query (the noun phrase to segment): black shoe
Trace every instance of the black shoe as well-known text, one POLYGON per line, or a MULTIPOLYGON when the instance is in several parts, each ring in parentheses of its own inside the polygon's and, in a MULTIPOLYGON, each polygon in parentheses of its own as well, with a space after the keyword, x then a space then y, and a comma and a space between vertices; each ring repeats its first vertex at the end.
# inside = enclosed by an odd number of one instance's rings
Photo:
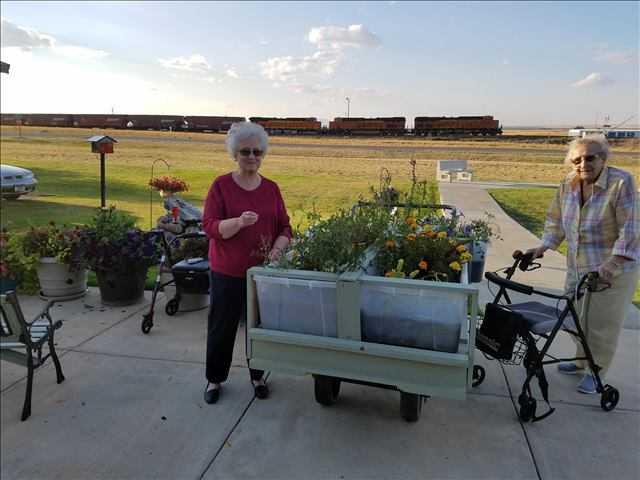
POLYGON ((254 390, 255 396, 259 399, 264 399, 268 398, 269 394, 269 390, 267 385, 265 384, 254 384, 254 390))
MULTIPOLYGON (((204 395, 204 399, 207 404, 214 404, 218 401, 220 394, 220 387, 209 390, 205 389, 204 395)), ((209 385, 210 384, 207 384, 207 389, 209 385)))

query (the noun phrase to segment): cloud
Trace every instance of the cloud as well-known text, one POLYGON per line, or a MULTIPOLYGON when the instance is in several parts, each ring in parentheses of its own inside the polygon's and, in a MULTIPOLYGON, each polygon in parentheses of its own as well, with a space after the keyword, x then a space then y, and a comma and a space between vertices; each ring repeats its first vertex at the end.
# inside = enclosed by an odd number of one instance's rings
POLYGON ((631 49, 614 51, 615 50, 609 50, 605 48, 601 48, 595 53, 594 60, 597 61, 604 62, 617 65, 628 64, 638 60, 638 50, 631 49))
POLYGON ((2 17, 2 26, 1 45, 3 49, 19 49, 24 52, 31 52, 35 48, 44 48, 49 50, 53 54, 78 60, 93 60, 103 58, 109 55, 107 51, 93 49, 81 46, 64 44, 59 44, 54 37, 47 35, 26 27, 18 26, 2 17))
POLYGON ((43 34, 35 30, 19 26, 3 18, 1 20, 1 46, 5 48, 8 47, 18 47, 27 50, 36 47, 52 47, 55 43, 55 39, 48 35, 43 34))
POLYGON ((330 49, 342 49, 350 47, 374 47, 380 44, 379 38, 362 25, 350 25, 349 27, 329 26, 315 27, 310 30, 307 37, 309 42, 315 45, 321 50, 330 49))
POLYGON ((613 83, 613 80, 606 76, 598 72, 594 72, 589 74, 584 78, 578 81, 574 82, 571 86, 576 88, 591 87, 597 87, 609 85, 613 83))
POLYGON ((231 68, 227 68, 225 72, 226 75, 231 78, 238 79, 239 77, 238 73, 236 71, 232 66, 231 68))
POLYGON ((190 56, 184 56, 165 59, 158 59, 158 62, 165 68, 185 71, 202 73, 210 71, 211 67, 204 56, 199 54, 193 54, 190 56))
POLYGON ((289 82, 298 83, 298 78, 300 74, 307 74, 313 76, 329 76, 334 73, 340 59, 340 55, 336 52, 324 51, 318 51, 311 55, 301 57, 287 56, 270 58, 260 63, 261 72, 263 76, 271 80, 279 82, 289 82))
POLYGON ((83 60, 91 60, 100 59, 109 56, 109 52, 78 46, 67 45, 65 46, 53 46, 53 52, 59 55, 76 59, 83 60))

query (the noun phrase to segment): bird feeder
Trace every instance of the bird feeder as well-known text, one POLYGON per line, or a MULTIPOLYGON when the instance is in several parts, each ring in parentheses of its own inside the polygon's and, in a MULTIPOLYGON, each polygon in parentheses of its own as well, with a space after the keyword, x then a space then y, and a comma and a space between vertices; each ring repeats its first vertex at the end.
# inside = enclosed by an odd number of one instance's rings
POLYGON ((101 203, 102 208, 106 208, 106 190, 105 167, 105 154, 114 152, 113 145, 118 141, 111 137, 104 135, 91 136, 87 141, 91 143, 91 152, 100 154, 101 203))

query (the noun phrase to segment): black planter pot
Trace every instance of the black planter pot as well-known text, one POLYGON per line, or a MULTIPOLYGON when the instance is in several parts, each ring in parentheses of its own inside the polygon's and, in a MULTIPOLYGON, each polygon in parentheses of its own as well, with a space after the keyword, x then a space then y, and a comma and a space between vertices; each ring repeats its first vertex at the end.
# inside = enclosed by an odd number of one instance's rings
POLYGON ((484 258, 480 261, 474 261, 470 262, 470 276, 469 283, 478 283, 482 282, 485 264, 485 260, 484 258))
POLYGON ((143 297, 144 289, 148 268, 147 266, 142 266, 125 271, 100 271, 96 272, 97 281, 101 296, 102 304, 119 306, 130 305, 136 303, 143 297))

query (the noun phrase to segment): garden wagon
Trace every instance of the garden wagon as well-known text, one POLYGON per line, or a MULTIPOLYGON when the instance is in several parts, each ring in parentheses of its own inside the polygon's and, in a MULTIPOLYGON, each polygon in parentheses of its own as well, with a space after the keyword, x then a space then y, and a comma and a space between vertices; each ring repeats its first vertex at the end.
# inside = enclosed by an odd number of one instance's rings
POLYGON ((253 267, 247 273, 247 356, 250 368, 300 375, 310 374, 314 377, 316 401, 326 406, 336 402, 342 381, 399 390, 402 417, 408 421, 416 421, 420 415, 423 399, 430 396, 463 399, 471 386, 482 381, 484 370, 473 364, 477 313, 478 291, 476 286, 454 283, 371 276, 361 272, 347 272, 340 275, 328 273, 253 267))

